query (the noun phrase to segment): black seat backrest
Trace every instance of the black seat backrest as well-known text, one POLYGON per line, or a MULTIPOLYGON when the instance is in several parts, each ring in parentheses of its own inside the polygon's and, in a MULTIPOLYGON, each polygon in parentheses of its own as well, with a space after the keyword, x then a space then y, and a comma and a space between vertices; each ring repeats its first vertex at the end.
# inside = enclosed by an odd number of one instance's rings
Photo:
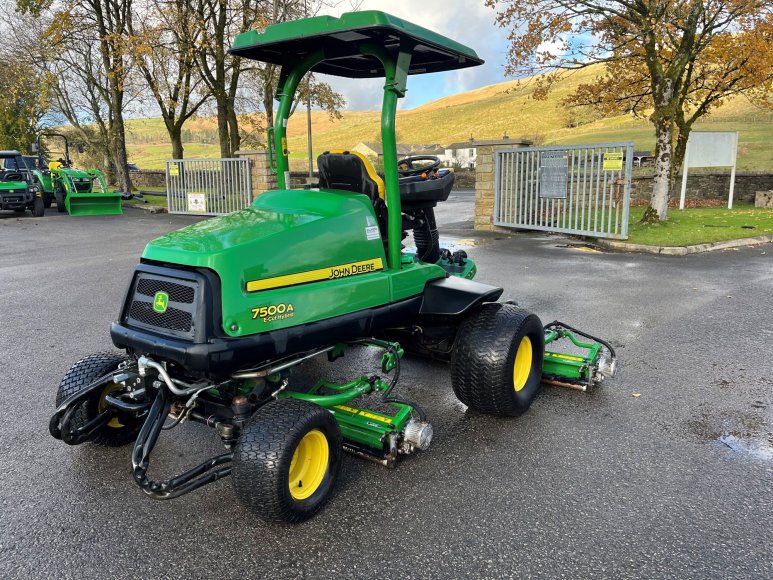
POLYGON ((336 189, 365 194, 373 201, 383 198, 383 182, 378 176, 367 158, 355 152, 344 151, 336 152, 325 152, 318 157, 319 181, 320 188, 336 189))

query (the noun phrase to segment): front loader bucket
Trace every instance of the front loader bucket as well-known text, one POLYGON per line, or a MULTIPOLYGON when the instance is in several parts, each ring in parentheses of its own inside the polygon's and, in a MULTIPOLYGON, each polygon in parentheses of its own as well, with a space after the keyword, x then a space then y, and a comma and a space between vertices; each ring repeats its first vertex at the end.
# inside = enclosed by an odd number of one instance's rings
POLYGON ((118 193, 71 193, 66 198, 65 203, 68 213, 72 216, 97 215, 122 215, 122 196, 118 193))

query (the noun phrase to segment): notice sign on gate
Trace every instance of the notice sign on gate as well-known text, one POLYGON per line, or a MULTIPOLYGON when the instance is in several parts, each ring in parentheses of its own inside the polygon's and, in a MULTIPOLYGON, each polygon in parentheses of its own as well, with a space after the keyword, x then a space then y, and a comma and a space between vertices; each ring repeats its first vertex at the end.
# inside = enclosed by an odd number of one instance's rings
POLYGON ((187 206, 188 212, 197 213, 207 213, 206 202, 206 194, 199 192, 191 192, 187 194, 187 206))
POLYGON ((624 156, 622 150, 617 152, 605 152, 603 155, 603 171, 621 171, 623 168, 623 164, 624 156))
POLYGON ((568 158, 565 152, 561 151, 546 151, 541 153, 540 157, 539 176, 539 194, 541 198, 556 199, 565 199, 567 196, 568 174, 569 170, 568 158))

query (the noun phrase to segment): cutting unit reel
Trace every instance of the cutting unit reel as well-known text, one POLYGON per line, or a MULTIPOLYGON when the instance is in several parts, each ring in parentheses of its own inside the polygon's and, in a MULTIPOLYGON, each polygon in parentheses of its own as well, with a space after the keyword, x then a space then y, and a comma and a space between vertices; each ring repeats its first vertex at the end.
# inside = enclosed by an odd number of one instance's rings
MULTIPOLYGON (((404 352, 398 343, 376 339, 364 339, 322 348, 233 373, 229 379, 218 383, 176 377, 176 365, 163 363, 146 356, 133 357, 112 353, 93 354, 77 362, 65 375, 57 393, 57 409, 49 424, 51 435, 73 446, 88 441, 113 447, 134 441, 132 464, 134 480, 145 493, 155 499, 172 499, 231 474, 238 499, 265 520, 299 522, 313 515, 325 503, 335 485, 342 450, 392 468, 401 457, 429 447, 434 433, 421 406, 395 394, 404 352), (160 481, 148 477, 151 453, 162 431, 174 429, 191 420, 215 429, 226 451, 175 477, 160 481), (321 380, 311 387, 298 389, 290 383, 293 369, 305 361, 325 354, 330 362, 341 357, 352 346, 372 347, 381 352, 378 370, 345 383, 321 380)), ((477 412, 514 416, 528 409, 542 381, 584 390, 616 372, 615 350, 606 343, 555 321, 543 328, 537 317, 511 304, 485 304, 461 326, 452 365, 452 385, 457 398, 477 412), (544 346, 565 339, 586 352, 583 356, 544 351, 544 346)))
POLYGON ((147 356, 129 357, 111 353, 94 354, 76 363, 63 378, 57 397, 57 410, 49 424, 51 435, 73 446, 90 440, 102 445, 120 445, 133 441, 132 463, 134 480, 147 495, 157 499, 172 499, 232 473, 238 498, 266 520, 298 521, 309 517, 325 502, 334 484, 343 449, 386 466, 393 466, 399 457, 429 447, 433 433, 422 408, 393 394, 399 375, 399 366, 403 351, 398 344, 369 338, 347 344, 338 344, 235 373, 224 382, 191 381, 176 377, 173 365, 161 363, 147 356), (175 428, 190 420, 214 428, 227 451, 178 476, 160 482, 148 477, 151 453, 162 431, 175 428), (291 370, 304 361, 324 354, 333 361, 354 345, 374 347, 381 350, 379 374, 363 375, 342 385, 325 379, 305 390, 295 390, 290 385, 291 370), (367 400, 374 408, 361 407, 359 401, 367 400), (274 469, 278 457, 280 469, 274 469))

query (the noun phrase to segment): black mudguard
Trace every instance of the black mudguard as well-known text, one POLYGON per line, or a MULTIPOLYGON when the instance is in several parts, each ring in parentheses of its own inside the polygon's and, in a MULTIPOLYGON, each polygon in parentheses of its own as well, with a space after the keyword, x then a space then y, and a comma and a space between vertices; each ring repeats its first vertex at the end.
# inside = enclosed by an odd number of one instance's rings
POLYGON ((461 316, 475 306, 484 302, 494 302, 503 294, 503 289, 493 286, 454 276, 450 276, 429 282, 425 287, 420 315, 433 316, 461 316))

